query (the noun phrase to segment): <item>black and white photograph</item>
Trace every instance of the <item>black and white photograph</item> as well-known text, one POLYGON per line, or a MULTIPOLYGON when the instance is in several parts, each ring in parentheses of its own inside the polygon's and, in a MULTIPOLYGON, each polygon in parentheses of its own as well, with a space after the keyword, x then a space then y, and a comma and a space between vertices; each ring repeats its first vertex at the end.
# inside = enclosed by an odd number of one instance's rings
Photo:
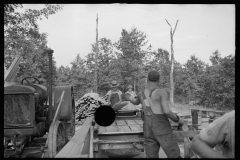
POLYGON ((236 4, 147 4, 135 3, 81 4, 67 3, 63 4, 25 3, 4 3, 4 158, 235 158, 235 72, 236 30, 236 4))

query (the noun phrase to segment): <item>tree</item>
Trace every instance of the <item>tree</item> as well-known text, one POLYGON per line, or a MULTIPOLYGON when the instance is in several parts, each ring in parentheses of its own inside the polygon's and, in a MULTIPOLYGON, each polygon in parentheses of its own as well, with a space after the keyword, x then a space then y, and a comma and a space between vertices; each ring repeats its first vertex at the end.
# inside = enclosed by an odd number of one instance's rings
POLYGON ((170 80, 170 86, 171 84, 170 93, 170 101, 173 105, 174 103, 174 98, 173 100, 174 92, 174 85, 173 78, 174 62, 174 57, 173 42, 173 37, 177 26, 178 20, 177 21, 174 29, 172 32, 172 28, 171 26, 168 22, 167 19, 166 21, 170 27, 170 31, 171 47, 171 65, 170 80))
MULTIPOLYGON (((109 81, 112 79, 110 73, 113 68, 111 65, 115 58, 113 51, 113 45, 110 39, 105 38, 101 38, 98 42, 98 56, 97 60, 98 66, 98 84, 97 84, 99 92, 106 92, 108 88, 109 81)), ((95 70, 95 60, 96 44, 92 44, 92 50, 86 57, 86 66, 89 72, 89 76, 93 75, 95 70)))
MULTIPOLYGON (((20 65, 20 69, 18 74, 16 78, 18 83, 21 78, 27 75, 35 76, 45 83, 45 79, 47 78, 48 70, 48 56, 45 51, 50 48, 47 47, 47 33, 39 33, 39 29, 37 24, 37 20, 43 17, 49 18, 47 16, 54 14, 58 11, 62 9, 62 6, 58 5, 52 5, 46 4, 44 8, 40 10, 36 10, 26 9, 24 13, 16 12, 16 8, 20 7, 21 9, 22 5, 20 4, 5 4, 4 7, 4 62, 6 65, 6 67, 9 67, 13 60, 16 55, 20 55, 22 57, 22 61, 20 65)), ((53 74, 55 80, 56 78, 56 69, 55 62, 53 59, 53 74)))
POLYGON ((121 35, 118 42, 117 41, 114 45, 118 51, 115 53, 119 55, 118 62, 121 71, 121 75, 123 78, 121 87, 124 88, 129 84, 133 83, 135 89, 136 85, 140 80, 142 76, 143 64, 143 59, 144 59, 147 52, 141 48, 147 44, 147 40, 146 39, 147 35, 143 32, 138 30, 136 27, 132 27, 130 31, 126 31, 125 29, 122 30, 121 35))

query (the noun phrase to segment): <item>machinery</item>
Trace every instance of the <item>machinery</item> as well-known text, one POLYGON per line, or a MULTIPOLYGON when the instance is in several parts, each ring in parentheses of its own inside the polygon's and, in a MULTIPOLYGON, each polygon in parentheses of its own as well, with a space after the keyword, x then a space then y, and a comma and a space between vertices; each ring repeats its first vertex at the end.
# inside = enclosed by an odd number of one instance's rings
POLYGON ((12 85, 4 87, 4 157, 27 157, 31 155, 37 155, 41 157, 54 157, 65 145, 73 136, 75 133, 75 109, 73 87, 71 86, 56 86, 53 94, 52 88, 52 58, 53 50, 48 50, 49 62, 49 76, 48 87, 41 85, 39 79, 32 77, 26 77, 22 80, 21 85, 12 85), (26 80, 27 84, 23 84, 26 80), (32 82, 29 80, 35 80, 32 82))

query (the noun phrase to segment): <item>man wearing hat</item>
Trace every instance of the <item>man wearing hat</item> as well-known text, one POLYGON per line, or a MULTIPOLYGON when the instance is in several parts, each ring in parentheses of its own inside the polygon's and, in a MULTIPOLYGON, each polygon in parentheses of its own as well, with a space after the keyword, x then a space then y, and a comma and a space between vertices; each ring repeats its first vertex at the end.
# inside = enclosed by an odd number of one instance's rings
POLYGON ((168 117, 175 122, 178 122, 180 126, 183 124, 183 120, 171 111, 168 104, 168 96, 167 91, 158 87, 160 76, 157 71, 153 70, 148 73, 147 80, 147 84, 145 90, 139 93, 136 98, 135 98, 129 94, 124 94, 124 97, 132 103, 136 105, 141 103, 143 108, 143 117, 144 121, 143 128, 145 140, 145 149, 147 158, 159 158, 159 151, 160 147, 162 147, 168 158, 181 158, 180 154, 180 150, 175 136, 172 129, 168 117))
POLYGON ((125 93, 130 93, 134 98, 136 95, 136 94, 133 90, 133 86, 132 85, 128 85, 127 88, 127 92, 125 93))
MULTIPOLYGON (((126 110, 136 110, 136 106, 134 105, 130 102, 125 106, 124 107, 123 109, 126 110)), ((127 92, 125 92, 132 95, 130 96, 136 97, 136 94, 133 90, 132 92, 133 86, 132 85, 128 85, 127 88, 127 92)))
POLYGON ((119 85, 117 81, 113 80, 110 84, 111 89, 112 90, 108 91, 106 95, 108 96, 108 102, 112 105, 110 106, 115 106, 113 105, 121 101, 121 97, 122 93, 118 88, 119 85))

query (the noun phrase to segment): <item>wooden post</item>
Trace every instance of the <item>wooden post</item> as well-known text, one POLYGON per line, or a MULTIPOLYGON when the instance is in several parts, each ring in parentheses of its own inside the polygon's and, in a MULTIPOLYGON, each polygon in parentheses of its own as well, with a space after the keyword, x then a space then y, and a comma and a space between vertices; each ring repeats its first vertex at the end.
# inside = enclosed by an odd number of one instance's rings
POLYGON ((172 28, 171 26, 166 19, 165 19, 168 24, 170 27, 170 31, 171 47, 171 65, 170 80, 170 101, 173 105, 174 103, 174 98, 173 100, 174 92, 174 86, 173 77, 174 61, 174 57, 173 42, 173 37, 177 26, 178 20, 177 20, 174 31, 172 33, 172 28))
POLYGON ((192 125, 197 131, 198 129, 198 112, 196 110, 192 110, 191 108, 192 121, 192 125))
POLYGON ((98 55, 98 16, 97 14, 96 25, 96 42, 95 57, 95 80, 94 78, 95 82, 94 87, 94 92, 97 93, 97 89, 98 77, 97 73, 99 72, 97 72, 98 66, 98 61, 97 63, 98 55))

